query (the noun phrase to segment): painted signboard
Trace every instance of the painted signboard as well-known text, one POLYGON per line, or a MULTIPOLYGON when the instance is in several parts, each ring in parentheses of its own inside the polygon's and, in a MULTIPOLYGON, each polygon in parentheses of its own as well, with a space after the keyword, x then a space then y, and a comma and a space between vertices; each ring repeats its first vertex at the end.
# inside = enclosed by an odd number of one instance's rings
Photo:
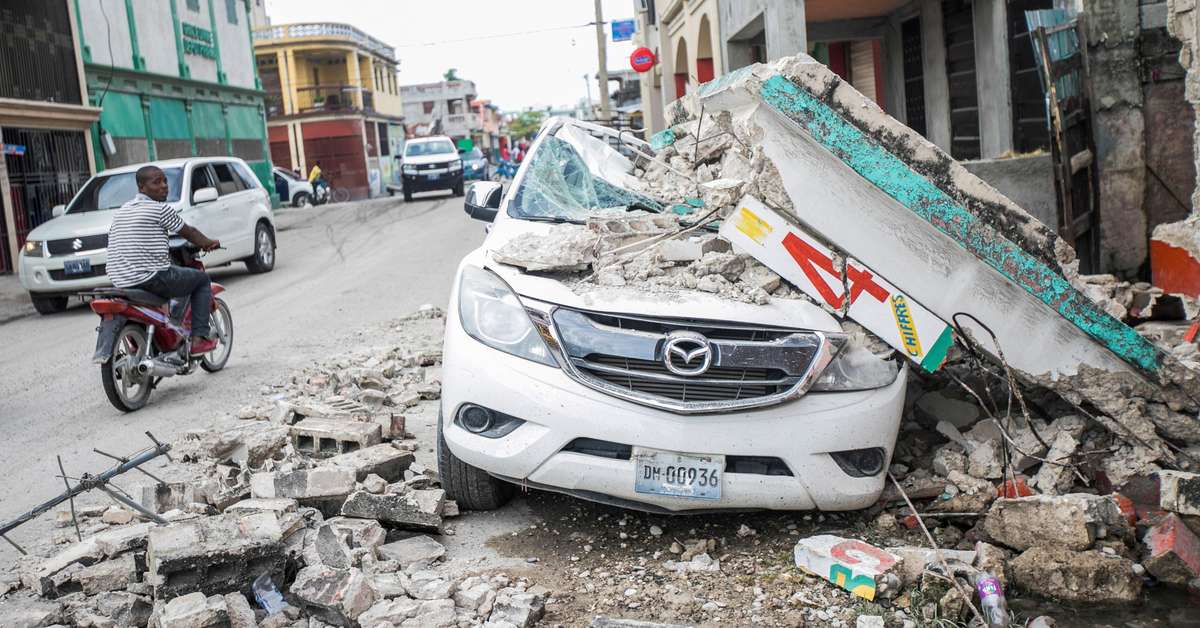
POLYGON ((818 240, 786 220, 753 197, 747 196, 740 202, 732 215, 722 224, 720 235, 818 301, 826 304, 833 310, 859 323, 928 372, 934 372, 942 365, 953 339, 952 327, 856 259, 837 255, 818 240))
POLYGON ((611 25, 612 39, 614 42, 627 41, 631 39, 636 29, 636 22, 631 18, 626 20, 612 20, 611 25))

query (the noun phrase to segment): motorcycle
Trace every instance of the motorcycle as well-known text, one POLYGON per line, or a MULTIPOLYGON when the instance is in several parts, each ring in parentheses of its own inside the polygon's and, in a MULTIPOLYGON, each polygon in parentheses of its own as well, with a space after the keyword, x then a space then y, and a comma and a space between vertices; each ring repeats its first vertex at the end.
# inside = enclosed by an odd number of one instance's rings
POLYGON ((493 172, 490 179, 495 182, 501 182, 506 179, 511 180, 515 175, 519 165, 516 161, 508 160, 501 160, 499 164, 493 172))
MULTIPOLYGON (((231 354, 233 335, 232 317, 228 305, 217 296, 226 290, 223 286, 213 281, 211 324, 219 342, 214 350, 201 356, 190 356, 190 334, 191 308, 188 298, 169 300, 144 290, 112 288, 94 290, 86 295, 91 297, 90 307, 101 319, 93 361, 100 365, 102 384, 109 401, 122 412, 136 411, 146 405, 152 392, 163 378, 190 374, 196 365, 210 373, 220 371, 226 364, 231 354)), ((171 242, 171 256, 174 264, 204 270, 197 247, 179 240, 171 242)))

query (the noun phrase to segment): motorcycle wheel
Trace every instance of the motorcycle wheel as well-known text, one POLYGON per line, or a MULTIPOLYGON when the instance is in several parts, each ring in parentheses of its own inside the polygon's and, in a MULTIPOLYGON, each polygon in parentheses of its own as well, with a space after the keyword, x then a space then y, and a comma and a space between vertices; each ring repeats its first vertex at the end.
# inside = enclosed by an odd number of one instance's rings
POLYGON ((140 376, 133 372, 138 362, 152 354, 145 327, 134 323, 128 323, 118 333, 112 356, 100 366, 102 382, 107 397, 114 407, 123 412, 131 412, 146 406, 154 386, 153 378, 140 376))
POLYGON ((217 307, 212 317, 212 326, 218 337, 218 345, 214 350, 201 357, 200 362, 201 368, 208 372, 213 373, 223 369, 232 353, 233 335, 233 324, 230 309, 224 301, 219 298, 215 299, 217 307))

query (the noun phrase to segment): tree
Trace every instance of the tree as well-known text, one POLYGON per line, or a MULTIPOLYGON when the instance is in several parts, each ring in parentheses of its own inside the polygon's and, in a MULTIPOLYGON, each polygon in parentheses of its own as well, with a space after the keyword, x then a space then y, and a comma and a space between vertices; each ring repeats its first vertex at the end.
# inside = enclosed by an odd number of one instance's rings
POLYGON ((508 127, 511 135, 516 138, 521 139, 528 138, 535 134, 540 127, 545 117, 545 112, 529 110, 521 113, 509 122, 508 127))
POLYGON ((450 68, 445 72, 443 76, 445 81, 454 81, 459 80, 456 68, 450 68))

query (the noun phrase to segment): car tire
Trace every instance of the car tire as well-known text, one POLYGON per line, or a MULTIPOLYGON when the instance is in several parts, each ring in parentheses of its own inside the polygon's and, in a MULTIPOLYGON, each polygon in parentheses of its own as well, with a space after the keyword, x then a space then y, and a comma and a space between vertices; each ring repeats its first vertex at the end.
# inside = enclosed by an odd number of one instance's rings
POLYGON ((35 296, 31 294, 30 297, 34 307, 37 312, 42 315, 49 315, 63 312, 68 308, 69 297, 65 296, 43 297, 35 296))
POLYGON ((513 485, 495 478, 485 472, 458 459, 448 448, 443 433, 443 418, 439 410, 437 434, 438 470, 441 481, 441 486, 446 492, 447 498, 455 500, 459 507, 466 510, 494 510, 506 504, 512 497, 514 490, 513 485))
POLYGON ((245 259, 245 263, 249 271, 254 274, 265 273, 270 271, 274 268, 276 247, 273 233, 266 223, 260 221, 256 226, 254 240, 254 254, 250 257, 245 259))
POLYGON ((406 189, 403 192, 404 201, 407 203, 408 202, 412 202, 412 193, 406 189))
POLYGON ((452 192, 455 197, 460 197, 464 196, 464 183, 460 182, 453 188, 452 192))
POLYGON ((303 207, 309 207, 313 205, 311 195, 305 192, 299 192, 293 200, 293 206, 298 208, 303 207))

